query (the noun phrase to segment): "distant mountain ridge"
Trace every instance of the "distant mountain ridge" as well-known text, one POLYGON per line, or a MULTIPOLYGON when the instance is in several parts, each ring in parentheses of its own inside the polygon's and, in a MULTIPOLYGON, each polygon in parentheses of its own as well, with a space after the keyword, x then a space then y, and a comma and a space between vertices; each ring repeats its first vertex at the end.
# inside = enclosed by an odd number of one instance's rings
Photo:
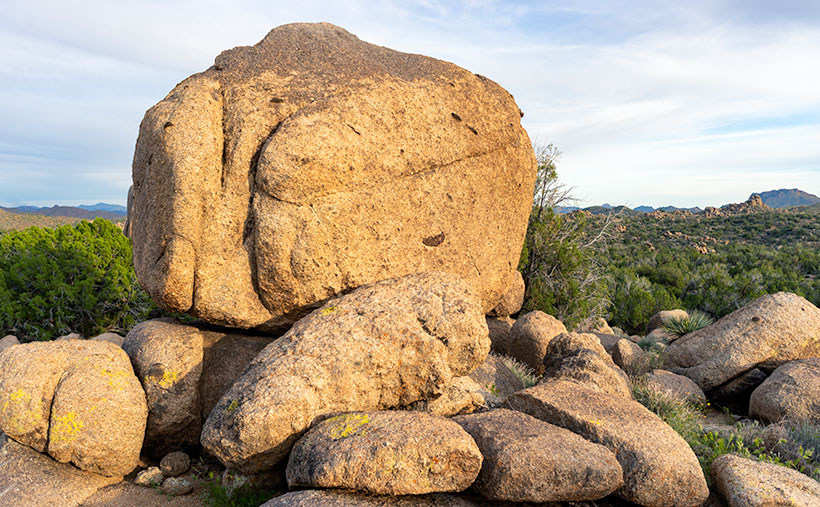
POLYGON ((79 205, 75 207, 90 211, 105 211, 117 213, 125 215, 127 214, 127 209, 125 206, 113 204, 103 203, 102 202, 92 205, 79 205))
POLYGON ((795 188, 796 189, 782 189, 763 192, 755 194, 760 196, 764 204, 772 208, 785 208, 794 206, 811 205, 820 203, 820 197, 795 188))
POLYGON ((100 203, 96 205, 82 205, 78 207, 64 206, 41 207, 39 208, 30 206, 10 207, 0 207, 2 210, 13 213, 26 214, 32 214, 56 217, 65 217, 85 219, 91 220, 95 218, 99 217, 114 221, 121 220, 126 217, 126 212, 124 207, 116 205, 100 203), (101 205, 106 209, 100 208, 101 205))
MULTIPOLYGON (((820 204, 820 197, 798 189, 781 189, 751 194, 747 202, 755 196, 759 196, 763 204, 771 208, 788 208, 798 206, 811 206, 820 204)), ((579 209, 594 214, 606 214, 612 212, 626 213, 630 215, 660 211, 670 213, 678 211, 686 211, 695 214, 703 213, 704 209, 697 207, 681 208, 673 206, 667 206, 655 207, 643 205, 631 208, 624 205, 614 206, 607 203, 601 205, 582 208, 574 206, 559 206, 554 210, 559 214, 570 213, 579 209)), ((724 210, 736 203, 730 203, 718 207, 724 210)))

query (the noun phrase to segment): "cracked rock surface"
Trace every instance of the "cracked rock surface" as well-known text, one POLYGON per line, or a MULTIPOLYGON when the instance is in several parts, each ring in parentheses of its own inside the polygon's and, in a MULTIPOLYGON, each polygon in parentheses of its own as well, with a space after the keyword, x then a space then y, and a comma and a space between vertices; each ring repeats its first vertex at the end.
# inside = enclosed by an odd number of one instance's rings
POLYGON ((166 310, 190 313, 208 322, 235 328, 279 329, 291 324, 332 296, 365 284, 416 272, 444 271, 459 275, 475 288, 485 313, 498 304, 512 279, 526 230, 536 166, 530 142, 520 123, 521 113, 510 94, 490 80, 444 61, 367 44, 337 26, 322 23, 286 25, 276 28, 255 46, 233 48, 217 56, 214 66, 181 82, 168 96, 148 111, 141 125, 133 165, 134 196, 130 223, 136 272, 143 287, 166 310))

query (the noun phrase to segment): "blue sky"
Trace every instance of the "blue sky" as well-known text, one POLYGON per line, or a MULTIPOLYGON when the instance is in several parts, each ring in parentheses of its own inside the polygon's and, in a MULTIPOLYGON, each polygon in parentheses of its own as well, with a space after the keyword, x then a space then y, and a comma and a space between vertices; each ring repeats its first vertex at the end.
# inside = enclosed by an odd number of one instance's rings
POLYGON ((0 22, 0 205, 41 205, 107 202, 124 204, 138 125, 145 111, 188 75, 206 69, 221 50, 256 43, 274 26, 297 21, 327 21, 343 27, 368 42, 448 60, 497 81, 514 95, 525 116, 522 122, 532 138, 556 144, 564 153, 559 163, 559 175, 586 204, 706 206, 745 200, 751 192, 794 187, 820 195, 820 2, 747 0, 633 1, 602 0, 510 2, 475 0, 440 2, 421 0, 320 2, 316 1, 91 1, 11 0, 0 22))

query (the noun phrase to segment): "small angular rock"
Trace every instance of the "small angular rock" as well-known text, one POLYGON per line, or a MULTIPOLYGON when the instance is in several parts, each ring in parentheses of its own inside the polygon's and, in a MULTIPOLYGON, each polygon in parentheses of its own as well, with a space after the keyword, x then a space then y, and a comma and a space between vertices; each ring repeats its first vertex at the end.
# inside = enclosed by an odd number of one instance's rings
POLYGON ((162 482, 161 489, 164 493, 170 496, 180 496, 189 494, 193 490, 193 486, 190 481, 185 478, 179 477, 169 477, 162 482))
POLYGON ((487 317, 486 322, 488 327, 492 350, 499 354, 508 355, 510 333, 515 320, 508 317, 499 318, 491 317, 487 317))
POLYGON ((187 472, 190 466, 190 458, 186 453, 178 451, 170 453, 163 457, 160 463, 160 469, 164 477, 176 477, 187 472))
POLYGON ((135 479, 134 484, 141 486, 148 487, 158 486, 161 485, 165 478, 159 467, 150 467, 139 472, 135 479))

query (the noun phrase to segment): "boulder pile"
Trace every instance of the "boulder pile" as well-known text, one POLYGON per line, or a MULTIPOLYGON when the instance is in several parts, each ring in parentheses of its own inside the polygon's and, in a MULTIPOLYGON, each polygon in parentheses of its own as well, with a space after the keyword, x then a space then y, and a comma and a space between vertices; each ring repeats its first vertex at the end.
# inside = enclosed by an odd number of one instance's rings
MULTIPOLYGON (((535 172, 533 152, 512 96, 494 82, 446 62, 368 44, 329 24, 298 24, 274 28, 258 45, 224 51, 210 68, 183 81, 144 116, 136 148, 128 223, 139 281, 162 308, 199 319, 156 319, 137 324, 125 338, 107 334, 88 341, 72 334, 54 342, 19 344, 14 336, 0 339, 0 482, 0 500, 25 505, 165 505, 142 496, 152 486, 171 496, 190 494, 207 459, 219 464, 221 488, 249 485, 290 490, 264 505, 458 506, 528 504, 701 506, 711 497, 698 457, 683 437, 633 397, 638 382, 697 403, 728 393, 752 392, 750 414, 768 421, 789 417, 820 421, 816 399, 820 384, 820 310, 795 294, 767 295, 709 327, 678 338, 663 330, 664 323, 684 312, 659 313, 647 330, 649 353, 601 319, 591 319, 571 333, 560 320, 539 311, 523 312, 524 280, 516 270, 530 211, 535 172), (676 373, 655 368, 651 354, 666 350, 676 373), (197 464, 184 451, 199 453, 197 464)), ((764 505, 766 501, 820 504, 820 490, 813 479, 739 457, 723 456, 710 468, 713 487, 730 505, 764 505), (755 479, 778 495, 764 498, 755 479)))

